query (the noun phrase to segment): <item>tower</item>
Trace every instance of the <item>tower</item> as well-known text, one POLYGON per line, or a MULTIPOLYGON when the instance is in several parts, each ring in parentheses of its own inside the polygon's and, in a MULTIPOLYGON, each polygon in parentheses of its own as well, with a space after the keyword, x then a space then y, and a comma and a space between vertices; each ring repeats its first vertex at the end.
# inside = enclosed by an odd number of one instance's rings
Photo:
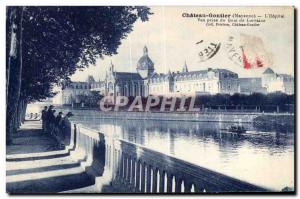
POLYGON ((189 72, 188 71, 187 65, 185 60, 182 70, 183 73, 189 72))
POLYGON ((111 61, 109 69, 109 70, 112 74, 114 71, 114 66, 112 62, 113 61, 111 61))
POLYGON ((148 50, 146 46, 143 49, 143 56, 138 60, 137 67, 137 71, 143 79, 145 79, 149 77, 154 71, 154 65, 152 61, 149 57, 148 54, 148 50))

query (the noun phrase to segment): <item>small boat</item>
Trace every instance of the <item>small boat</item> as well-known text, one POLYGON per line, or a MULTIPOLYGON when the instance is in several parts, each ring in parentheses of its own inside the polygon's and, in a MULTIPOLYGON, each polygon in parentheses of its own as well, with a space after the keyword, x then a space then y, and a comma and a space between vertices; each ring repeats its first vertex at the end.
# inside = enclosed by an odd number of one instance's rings
POLYGON ((233 125, 231 126, 230 126, 224 129, 220 129, 223 131, 228 131, 226 132, 240 134, 246 133, 246 129, 242 126, 237 126, 233 125))

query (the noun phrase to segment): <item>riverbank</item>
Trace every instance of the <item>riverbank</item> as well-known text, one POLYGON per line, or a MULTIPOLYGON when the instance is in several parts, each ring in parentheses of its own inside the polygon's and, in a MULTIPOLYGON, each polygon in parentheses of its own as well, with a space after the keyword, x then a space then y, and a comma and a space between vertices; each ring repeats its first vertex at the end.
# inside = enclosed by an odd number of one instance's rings
MULTIPOLYGON (((211 111, 189 112, 164 112, 154 111, 150 112, 122 111, 101 111, 96 108, 74 108, 67 106, 55 106, 57 113, 61 110, 64 114, 70 111, 77 117, 82 117, 115 119, 138 120, 148 120, 181 121, 208 122, 223 122, 250 123, 255 123, 255 125, 261 126, 270 125, 270 122, 275 125, 280 124, 285 125, 294 126, 294 113, 268 113, 258 112, 236 111, 211 111)), ((31 105, 27 111, 27 113, 33 112, 34 113, 39 113, 43 105, 31 105)))
POLYGON ((56 107, 56 110, 66 112, 71 111, 76 116, 80 117, 103 118, 113 119, 140 120, 154 120, 177 121, 185 121, 208 122, 228 122, 247 123, 251 123, 255 121, 259 121, 261 117, 261 119, 266 122, 268 122, 268 117, 276 118, 273 121, 279 121, 289 123, 293 121, 294 115, 285 113, 271 113, 249 112, 127 112, 123 111, 113 112, 105 112, 93 109, 76 109, 68 107, 56 107), (89 112, 88 117, 86 112, 89 112))

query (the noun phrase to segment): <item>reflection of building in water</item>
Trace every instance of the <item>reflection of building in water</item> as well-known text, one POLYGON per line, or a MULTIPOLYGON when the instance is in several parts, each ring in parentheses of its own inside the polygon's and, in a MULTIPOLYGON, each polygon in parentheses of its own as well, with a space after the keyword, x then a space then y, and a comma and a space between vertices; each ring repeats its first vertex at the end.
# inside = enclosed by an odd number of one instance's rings
POLYGON ((117 72, 112 62, 107 73, 103 81, 96 82, 91 75, 86 82, 74 82, 67 85, 63 85, 59 99, 64 104, 69 104, 78 98, 77 96, 81 94, 87 94, 91 91, 96 91, 105 96, 137 96, 160 95, 174 96, 175 95, 185 95, 189 96, 205 94, 218 94, 216 93, 229 94, 240 93, 249 94, 256 92, 265 93, 279 91, 290 94, 294 93, 294 79, 292 76, 284 74, 277 74, 270 68, 266 69, 261 78, 238 78, 238 74, 235 73, 226 69, 215 69, 209 68, 205 70, 193 71, 189 71, 186 63, 184 63, 181 72, 172 72, 170 71, 166 74, 160 73, 156 73, 154 65, 148 54, 148 50, 146 45, 143 50, 143 54, 137 63, 137 72, 117 72))
POLYGON ((250 94, 255 92, 264 93, 269 93, 278 91, 281 92, 289 94, 294 94, 294 77, 290 75, 284 74, 278 74, 274 72, 271 68, 267 68, 263 73, 261 78, 240 78, 240 92, 246 94, 250 94))

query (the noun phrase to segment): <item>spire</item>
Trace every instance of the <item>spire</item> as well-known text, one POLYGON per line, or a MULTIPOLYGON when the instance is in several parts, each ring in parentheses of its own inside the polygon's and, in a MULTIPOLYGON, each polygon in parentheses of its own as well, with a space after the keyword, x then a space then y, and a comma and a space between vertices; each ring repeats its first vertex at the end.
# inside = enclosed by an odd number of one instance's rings
POLYGON ((188 72, 188 70, 187 65, 185 60, 184 65, 182 71, 183 73, 188 72))
POLYGON ((113 72, 114 72, 114 66, 111 60, 110 67, 110 71, 113 72))
POLYGON ((143 51, 144 55, 147 55, 148 53, 148 51, 147 46, 144 46, 143 51))

